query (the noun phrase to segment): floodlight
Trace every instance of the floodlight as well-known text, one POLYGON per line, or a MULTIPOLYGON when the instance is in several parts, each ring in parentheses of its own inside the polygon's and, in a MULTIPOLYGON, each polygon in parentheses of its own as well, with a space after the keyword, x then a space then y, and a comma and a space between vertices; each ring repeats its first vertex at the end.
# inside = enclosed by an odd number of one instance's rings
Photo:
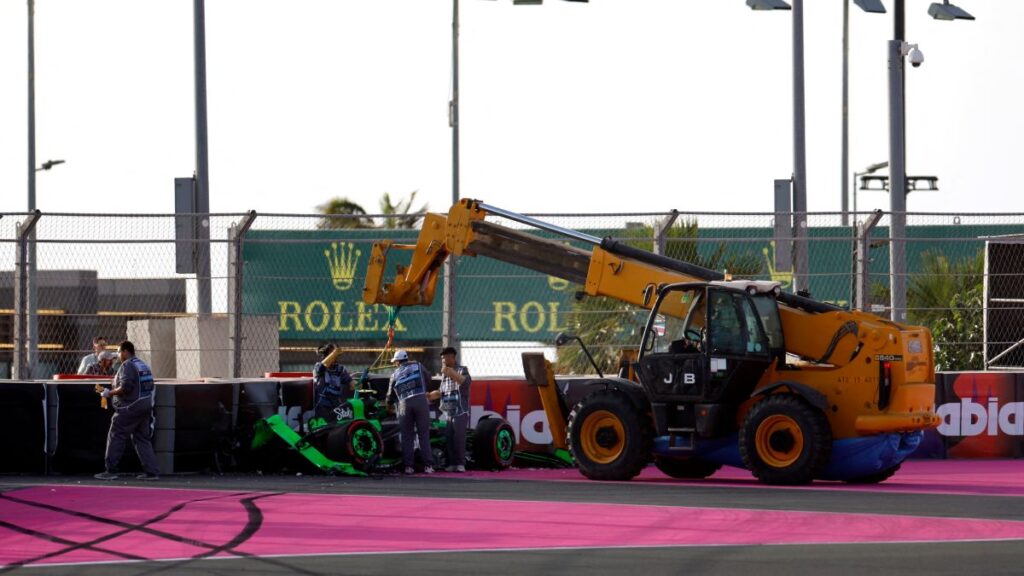
POLYGON ((959 19, 968 20, 975 20, 974 16, 970 14, 961 8, 955 5, 949 4, 948 0, 941 3, 934 3, 930 5, 928 12, 934 19, 941 20, 955 20, 959 19))
POLYGON ((746 2, 749 7, 754 10, 791 10, 791 6, 786 2, 782 0, 747 0, 746 2))

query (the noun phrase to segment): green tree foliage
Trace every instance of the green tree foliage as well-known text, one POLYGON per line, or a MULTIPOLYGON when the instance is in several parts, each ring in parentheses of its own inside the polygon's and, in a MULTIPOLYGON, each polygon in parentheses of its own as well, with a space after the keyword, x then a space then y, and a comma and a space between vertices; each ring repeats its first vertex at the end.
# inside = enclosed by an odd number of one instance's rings
POLYGON ((908 322, 933 327, 947 312, 956 295, 966 295, 972 288, 982 286, 984 261, 983 251, 979 251, 975 256, 952 262, 943 254, 937 251, 926 251, 921 256, 922 270, 911 277, 907 290, 908 322))
MULTIPOLYGON (((648 310, 611 298, 586 296, 574 302, 566 321, 566 329, 577 334, 587 345, 599 367, 606 373, 617 372, 621 349, 638 347, 648 310)), ((698 249, 699 229, 696 220, 688 220, 677 224, 668 230, 666 235, 665 256, 718 271, 727 270, 736 278, 755 276, 762 273, 762 263, 752 244, 750 251, 742 253, 728 252, 726 244, 719 242, 709 252, 706 241, 703 249, 698 249)), ((577 343, 570 343, 560 348, 555 368, 558 373, 594 373, 593 369, 577 343)), ((629 245, 648 250, 653 250, 653 228, 641 225, 616 232, 618 238, 626 240, 629 245)))
MULTIPOLYGON (((984 254, 980 249, 976 255, 952 262, 940 251, 927 251, 921 254, 922 270, 911 276, 907 288, 907 317, 910 324, 926 326, 931 332, 935 348, 936 369, 955 371, 983 369, 982 343, 983 339, 983 278, 984 254)), ((890 291, 883 283, 872 283, 871 301, 889 303, 890 291)))
MULTIPOLYGON (((322 218, 316 226, 321 229, 337 229, 354 228, 363 229, 376 227, 373 219, 368 216, 366 210, 360 205, 344 197, 336 197, 321 205, 317 206, 317 211, 329 217, 322 218)), ((410 212, 418 191, 414 191, 405 199, 393 200, 389 193, 383 193, 379 201, 380 212, 383 216, 379 227, 390 229, 415 229, 419 221, 428 209, 426 204, 422 205, 417 211, 410 212)))
POLYGON ((331 229, 372 228, 374 224, 372 219, 368 217, 363 207, 345 197, 336 197, 316 207, 317 211, 329 217, 321 218, 317 225, 318 229, 331 229))
POLYGON ((960 293, 954 294, 946 310, 935 318, 930 326, 935 344, 935 361, 937 370, 951 370, 955 371, 984 369, 983 354, 983 286, 980 282, 960 293))
POLYGON ((914 275, 908 285, 908 320, 912 323, 926 326, 931 330, 935 347, 935 361, 938 370, 974 370, 983 368, 982 348, 983 336, 983 284, 984 254, 980 249, 975 256, 952 262, 939 251, 928 251, 922 254, 922 272, 914 275))
POLYGON ((419 221, 428 209, 426 204, 422 205, 418 210, 411 212, 412 206, 414 202, 418 191, 414 191, 404 200, 399 200, 397 203, 392 201, 389 193, 385 192, 382 196, 379 203, 381 214, 385 215, 381 227, 392 229, 412 229, 417 227, 419 221))

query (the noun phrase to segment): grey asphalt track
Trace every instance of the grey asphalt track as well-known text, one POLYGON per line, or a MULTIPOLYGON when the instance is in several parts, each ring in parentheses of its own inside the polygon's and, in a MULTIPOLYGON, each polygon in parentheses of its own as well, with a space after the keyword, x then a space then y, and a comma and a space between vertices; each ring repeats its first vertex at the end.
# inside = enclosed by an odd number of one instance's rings
MULTIPOLYGON (((1005 541, 735 546, 674 546, 670 547, 416 553, 217 559, 0 569, 0 573, 65 574, 434 574, 633 574, 639 576, 663 574, 738 574, 763 575, 824 574, 1024 574, 1024 540, 1005 541)), ((1024 521, 1024 497, 1006 496, 883 492, 866 487, 862 490, 835 490, 703 485, 699 482, 646 482, 618 483, 489 479, 443 476, 360 478, 237 475, 233 476, 172 476, 163 478, 156 487, 391 496, 443 496, 481 499, 652 505, 678 507, 681 515, 690 507, 889 514, 920 517, 922 523, 933 517, 1024 521)), ((0 489, 7 491, 44 484, 155 486, 132 480, 110 483, 79 477, 0 477, 0 489)))

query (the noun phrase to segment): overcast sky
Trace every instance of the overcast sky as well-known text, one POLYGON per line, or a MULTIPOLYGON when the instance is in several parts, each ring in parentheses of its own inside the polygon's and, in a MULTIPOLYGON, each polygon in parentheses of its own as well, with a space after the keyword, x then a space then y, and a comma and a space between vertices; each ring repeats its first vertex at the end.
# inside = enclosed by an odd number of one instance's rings
MULTIPOLYGON (((513 6, 511 1, 461 0, 462 194, 518 211, 771 211, 773 180, 792 174, 791 12, 751 12, 742 0, 592 0, 588 5, 549 0, 542 6, 513 6)), ((414 190, 435 209, 445 209, 451 201, 451 138, 447 111, 451 79, 451 0, 206 0, 211 209, 216 212, 246 211, 306 213, 333 196, 346 196, 374 212, 381 192, 402 196, 414 190)), ((67 163, 37 175, 38 207, 45 211, 172 212, 174 179, 194 172, 192 2, 186 0, 36 0, 37 163, 62 158, 67 163)), ((1024 1, 957 0, 977 21, 936 22, 927 15, 928 0, 907 0, 907 39, 919 43, 927 61, 907 74, 908 173, 939 176, 941 192, 911 194, 908 210, 949 212, 1024 211, 1019 171, 1024 154, 1024 1)), ((837 211, 840 206, 840 161, 842 0, 807 0, 805 9, 808 199, 810 211, 837 211)), ((26 0, 0 0, 0 212, 27 209, 26 0)), ((851 6, 851 169, 888 159, 886 40, 892 36, 892 14, 873 16, 851 6)), ((860 208, 889 207, 886 194, 860 194, 860 208)))

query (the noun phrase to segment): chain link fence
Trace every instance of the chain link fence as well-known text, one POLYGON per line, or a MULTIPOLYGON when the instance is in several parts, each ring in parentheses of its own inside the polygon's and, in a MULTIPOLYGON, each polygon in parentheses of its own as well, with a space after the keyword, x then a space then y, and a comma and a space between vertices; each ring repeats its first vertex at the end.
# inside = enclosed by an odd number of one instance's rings
MULTIPOLYGON (((381 239, 414 242, 417 229, 395 228, 396 217, 262 214, 0 214, 0 349, 0 376, 49 378, 56 373, 74 373, 97 335, 105 337, 111 348, 128 337, 161 378, 256 376, 268 372, 310 371, 319 344, 332 341, 347 351, 343 361, 354 371, 380 362, 389 327, 395 330, 395 343, 436 368, 444 319, 440 285, 433 305, 395 311, 362 302, 362 286, 372 243, 381 239), (209 234, 191 234, 199 226, 209 234)), ((839 213, 808 213, 806 240, 795 242, 789 213, 625 213, 617 214, 533 214, 534 218, 600 238, 607 236, 742 278, 773 280, 810 291, 815 298, 889 317, 890 286, 888 214, 856 214, 856 226, 842 226, 839 213), (805 250, 806 269, 800 269, 800 250, 805 250)), ((906 238, 896 239, 906 252, 906 320, 932 328, 941 370, 1024 367, 1024 218, 1018 214, 939 214, 907 213, 906 238)), ((594 372, 572 345, 556 352, 552 344, 559 331, 577 332, 592 349, 602 370, 615 371, 619 351, 636 346, 646 313, 622 303, 579 297, 580 285, 492 259, 462 257, 456 265, 454 322, 464 361, 476 375, 520 375, 520 350, 544 350, 565 371, 594 372)), ((523 224, 490 217, 498 224, 524 230, 523 224)))

